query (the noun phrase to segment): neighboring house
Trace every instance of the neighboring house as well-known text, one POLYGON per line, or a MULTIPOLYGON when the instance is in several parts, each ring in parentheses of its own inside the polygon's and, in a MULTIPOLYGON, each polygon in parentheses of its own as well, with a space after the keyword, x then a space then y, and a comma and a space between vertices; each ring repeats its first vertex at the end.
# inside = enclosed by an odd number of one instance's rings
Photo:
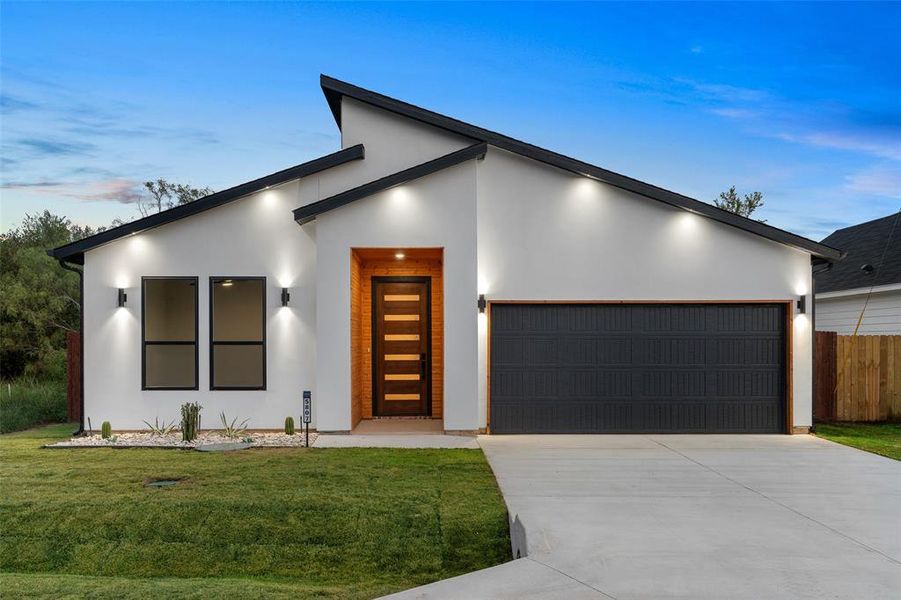
POLYGON ((320 82, 341 134, 341 151, 58 248, 50 255, 84 266, 84 409, 95 424, 108 419, 115 429, 143 429, 143 420, 177 417, 181 402, 200 401, 209 425, 220 411, 249 420, 252 428, 276 428, 300 410, 302 390, 313 391, 314 425, 321 431, 349 431, 362 419, 399 416, 441 419, 446 431, 539 432, 803 432, 811 423, 812 327, 808 316, 813 266, 840 259, 839 250, 663 189, 325 76, 320 82))
POLYGON ((833 331, 846 335, 854 334, 859 320, 860 324, 857 333, 861 335, 901 335, 901 216, 900 212, 882 218, 838 230, 823 240, 823 244, 840 248, 847 253, 846 258, 829 269, 816 275, 816 330, 833 331))

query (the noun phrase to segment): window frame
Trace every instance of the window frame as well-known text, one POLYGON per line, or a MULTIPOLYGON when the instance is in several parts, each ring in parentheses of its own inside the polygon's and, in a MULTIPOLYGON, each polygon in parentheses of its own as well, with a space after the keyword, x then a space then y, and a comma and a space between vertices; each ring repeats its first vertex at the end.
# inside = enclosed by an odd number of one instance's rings
POLYGON ((268 281, 266 276, 209 276, 209 391, 265 391, 267 387, 268 364, 267 360, 268 332, 267 313, 268 281), (214 342, 214 299, 213 295, 214 283, 222 280, 243 281, 261 281, 263 285, 263 292, 261 306, 262 340, 258 342, 254 341, 232 341, 214 342), (214 376, 214 349, 216 345, 247 346, 262 346, 262 382, 260 386, 216 386, 214 376))
POLYGON ((141 391, 199 391, 199 277, 195 276, 141 276, 141 391), (168 341, 148 342, 146 338, 146 281, 163 280, 192 281, 194 285, 194 342, 168 341), (148 344, 155 345, 194 345, 194 386, 189 387, 181 386, 147 386, 146 377, 146 352, 148 344))

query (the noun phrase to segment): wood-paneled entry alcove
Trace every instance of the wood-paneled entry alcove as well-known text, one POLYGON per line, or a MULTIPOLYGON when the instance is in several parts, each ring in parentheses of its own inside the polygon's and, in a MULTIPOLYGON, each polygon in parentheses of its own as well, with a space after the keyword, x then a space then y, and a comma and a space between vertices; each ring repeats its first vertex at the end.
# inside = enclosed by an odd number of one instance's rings
POLYGON ((398 248, 354 248, 351 252, 350 286, 351 296, 351 414, 352 426, 356 426, 361 419, 373 418, 373 353, 375 349, 372 338, 372 287, 373 277, 429 277, 430 283, 431 370, 431 403, 430 418, 441 419, 443 414, 443 252, 441 248, 398 248))

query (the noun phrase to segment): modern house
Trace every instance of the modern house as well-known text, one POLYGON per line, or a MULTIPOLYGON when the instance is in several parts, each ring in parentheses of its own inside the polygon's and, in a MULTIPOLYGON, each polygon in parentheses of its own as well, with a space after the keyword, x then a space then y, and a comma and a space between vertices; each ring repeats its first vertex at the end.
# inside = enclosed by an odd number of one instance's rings
POLYGON ((881 218, 838 230, 823 240, 823 244, 842 248, 847 254, 845 259, 831 268, 816 275, 816 329, 822 331, 834 331, 845 336, 856 332, 861 335, 901 335, 901 212, 881 218))
POLYGON ((321 86, 341 133, 341 151, 55 249, 50 254, 66 264, 83 265, 84 413, 95 423, 108 419, 115 429, 141 429, 145 420, 176 418, 181 403, 198 400, 206 412, 248 418, 253 428, 275 428, 300 411, 302 390, 312 391, 314 426, 321 431, 349 431, 365 418, 438 418, 449 432, 799 432, 811 426, 812 368, 812 268, 842 258, 839 250, 687 197, 323 75, 321 86))

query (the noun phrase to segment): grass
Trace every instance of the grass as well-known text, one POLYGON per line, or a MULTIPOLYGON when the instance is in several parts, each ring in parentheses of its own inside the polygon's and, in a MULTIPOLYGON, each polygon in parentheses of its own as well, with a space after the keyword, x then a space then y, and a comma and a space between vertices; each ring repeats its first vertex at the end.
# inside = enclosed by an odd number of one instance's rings
POLYGON ((25 379, 0 383, 0 434, 23 430, 40 424, 65 422, 67 418, 67 391, 65 381, 32 381, 25 379))
POLYGON ((901 460, 901 424, 894 423, 863 424, 859 423, 837 423, 833 424, 817 424, 816 429, 816 435, 835 442, 885 456, 897 460, 901 460))
POLYGON ((0 436, 0 588, 15 597, 142 598, 151 595, 179 598, 218 597, 228 595, 275 598, 369 598, 509 561, 509 537, 506 511, 495 480, 480 450, 314 449, 269 449, 222 453, 151 449, 40 449, 41 445, 67 436, 72 425, 58 425, 0 436), (173 488, 146 488, 144 482, 153 478, 185 478, 173 488))

